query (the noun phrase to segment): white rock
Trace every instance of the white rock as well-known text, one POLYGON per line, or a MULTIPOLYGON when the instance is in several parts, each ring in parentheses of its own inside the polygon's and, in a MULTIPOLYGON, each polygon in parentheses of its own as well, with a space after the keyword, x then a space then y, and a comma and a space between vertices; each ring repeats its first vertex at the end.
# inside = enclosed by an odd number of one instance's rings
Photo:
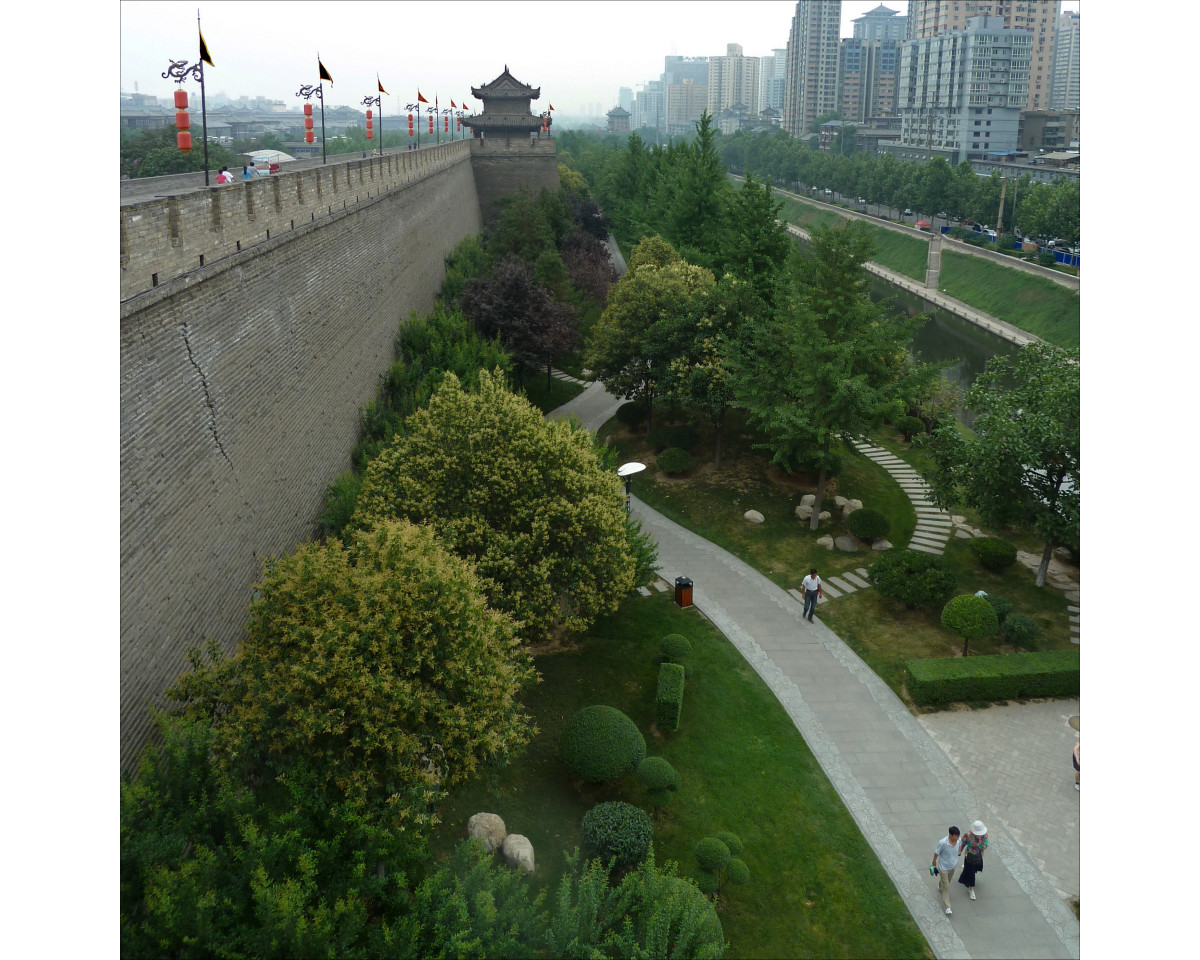
POLYGON ((844 507, 848 501, 845 497, 838 495, 833 498, 833 500, 835 507, 840 508, 844 507))
POLYGON ((816 498, 814 494, 806 494, 801 497, 801 505, 810 506, 815 506, 816 498))
POLYGON ((875 551, 885 551, 893 548, 893 544, 889 541, 885 539, 879 539, 872 542, 871 549, 875 551))
POLYGON ((857 509, 861 509, 854 506, 852 502, 847 502, 842 508, 842 514, 843 518, 847 517, 857 509))
POLYGON ((853 510, 862 509, 863 505, 861 500, 852 498, 846 501, 846 505, 850 507, 853 510))
POLYGON ((831 519, 831 513, 828 511, 821 511, 818 517, 819 521, 825 521, 831 519))
POLYGON ((766 518, 758 511, 754 510, 749 510, 744 513, 744 519, 750 522, 758 524, 762 524, 766 518))
POLYGON ((795 514, 796 518, 803 521, 807 521, 811 518, 813 507, 810 505, 800 505, 795 508, 795 514))
POLYGON ((816 541, 816 545, 831 551, 835 548, 834 540, 831 535, 826 535, 821 537, 816 541))
POLYGON ((535 868, 534 849, 527 837, 517 834, 510 834, 505 837, 501 847, 501 854, 507 864, 511 867, 524 869, 526 873, 532 873, 535 868))
POLYGON ((492 813, 480 812, 469 818, 467 826, 468 837, 479 841, 485 850, 490 853, 500 848, 507 834, 505 825, 501 817, 492 813))

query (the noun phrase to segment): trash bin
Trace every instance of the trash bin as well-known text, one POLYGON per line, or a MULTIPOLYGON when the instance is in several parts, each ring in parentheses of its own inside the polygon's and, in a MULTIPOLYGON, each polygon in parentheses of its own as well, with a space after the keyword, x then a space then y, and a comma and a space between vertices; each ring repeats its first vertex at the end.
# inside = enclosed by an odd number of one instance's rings
POLYGON ((692 601, 693 583, 691 579, 686 577, 677 577, 675 583, 675 602, 681 607, 688 607, 692 605, 692 601))

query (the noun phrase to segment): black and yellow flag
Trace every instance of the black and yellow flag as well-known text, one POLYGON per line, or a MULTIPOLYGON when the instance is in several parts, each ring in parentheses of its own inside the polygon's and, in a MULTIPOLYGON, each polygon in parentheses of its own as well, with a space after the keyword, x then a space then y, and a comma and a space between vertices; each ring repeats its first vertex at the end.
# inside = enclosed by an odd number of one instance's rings
POLYGON ((329 81, 332 86, 333 81, 331 76, 318 58, 319 75, 319 79, 323 81, 325 80, 329 81))
POLYGON ((210 65, 216 67, 209 52, 201 30, 199 33, 200 60, 210 65))

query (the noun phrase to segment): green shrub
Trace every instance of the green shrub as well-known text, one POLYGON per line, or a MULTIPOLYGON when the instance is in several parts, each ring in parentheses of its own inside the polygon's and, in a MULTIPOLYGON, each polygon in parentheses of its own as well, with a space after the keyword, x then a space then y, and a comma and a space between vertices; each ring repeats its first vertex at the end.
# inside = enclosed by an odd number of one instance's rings
POLYGON ((888 520, 881 512, 868 508, 863 508, 854 511, 847 516, 845 522, 847 529, 857 537, 869 542, 885 537, 890 530, 890 524, 888 520))
POLYGON ((689 449, 695 445, 698 439, 694 428, 686 426, 663 426, 657 427, 647 433, 647 442, 653 449, 657 453, 669 448, 676 447, 684 449, 689 449))
POLYGON ((644 400, 627 401, 618 408, 615 415, 618 421, 632 430, 636 430, 648 420, 648 407, 644 400))
POLYGON ((718 873, 728 865, 732 855, 727 845, 716 837, 705 837, 695 846, 695 856, 698 864, 702 870, 718 873))
POLYGON ((956 585, 955 577, 949 563, 943 557, 911 550, 893 550, 885 553, 870 566, 868 573, 879 593, 902 603, 911 609, 945 601, 952 593, 956 585))
POLYGON ((896 424, 897 429, 902 433, 905 442, 910 442, 914 435, 918 436, 926 434, 926 429, 924 421, 916 417, 906 416, 899 419, 896 424))
POLYGON ((1079 651, 1072 650, 957 658, 913 659, 906 664, 906 689, 914 702, 922 706, 961 701, 996 701, 1027 698, 1078 696, 1080 691, 1079 670, 1079 651))
POLYGON ((726 869, 726 876, 729 882, 739 885, 743 885, 749 882, 750 876, 750 872, 748 866, 740 858, 732 857, 726 869))
POLYGON ((662 655, 667 661, 677 663, 690 654, 691 650, 691 645, 689 640, 681 634, 672 633, 663 638, 661 645, 662 655))
POLYGON ((1037 623, 1030 618, 1020 614, 1013 614, 1003 621, 1002 634, 1005 641, 1016 647, 1031 651, 1036 648, 1036 641, 1041 632, 1037 623))
POLYGON ((616 872, 641 861, 649 851, 653 838, 653 827, 647 814, 639 808, 623 801, 605 801, 591 808, 584 816, 582 822, 582 845, 586 857, 599 859, 616 872))
POLYGON ((973 640, 982 640, 995 634, 999 628, 999 621, 995 610, 985 598, 971 594, 953 597, 944 607, 941 616, 941 624, 948 630, 964 639, 964 657, 966 655, 969 642, 973 640))
POLYGON ((696 883, 701 892, 709 896, 713 895, 719 890, 720 882, 717 874, 706 870, 701 870, 696 879, 696 883))
POLYGON ((351 471, 341 475, 327 486, 325 508, 319 519, 324 532, 339 537, 353 515, 361 483, 361 477, 351 471))
POLYGON ((983 567, 989 571, 999 573, 1011 566, 1016 560, 1017 551, 1015 545, 1006 540, 992 537, 973 538, 970 545, 972 550, 983 567))
POLYGON ((744 846, 739 837, 735 834, 729 831, 721 831, 716 834, 716 838, 723 842, 728 848, 733 856, 738 856, 743 852, 744 846))
POLYGON ((614 707, 603 705, 594 705, 580 709, 568 719, 559 743, 560 756, 568 767, 576 776, 591 782, 603 782, 617 778, 636 769, 646 755, 645 739, 633 721, 614 707))
POLYGON ((1012 602, 1002 597, 991 594, 985 594, 984 597, 993 608, 997 614, 997 618, 1001 628, 1003 627, 1006 617, 1012 612, 1013 608, 1012 602))
POLYGON ((685 680, 685 671, 683 666, 675 663, 662 663, 659 669, 659 676, 655 702, 656 720, 659 730, 663 732, 672 732, 678 729, 680 721, 685 680))
POLYGON ((656 811, 665 806, 672 800, 680 784, 679 774, 668 761, 660 757, 648 757, 637 767, 637 777, 646 790, 648 798, 656 811))
POLYGON ((692 468, 693 462, 692 455, 687 451, 676 446, 665 450, 658 455, 656 462, 658 469, 668 474, 676 474, 683 473, 692 468))

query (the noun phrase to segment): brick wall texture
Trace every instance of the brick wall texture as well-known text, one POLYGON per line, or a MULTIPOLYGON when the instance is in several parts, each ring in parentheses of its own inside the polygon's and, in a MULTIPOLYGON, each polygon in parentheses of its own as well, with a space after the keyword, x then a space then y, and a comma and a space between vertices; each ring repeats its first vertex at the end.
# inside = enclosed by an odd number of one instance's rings
POLYGON ((469 141, 477 192, 484 222, 494 220, 498 213, 496 200, 503 195, 519 192, 522 187, 527 188, 535 199, 543 187, 556 192, 560 185, 555 144, 552 138, 523 137, 474 139, 469 141))
POLYGON ((186 650, 214 638, 229 653, 243 635, 247 606, 265 558, 287 552, 314 532, 327 484, 349 468, 361 407, 376 396, 379 378, 393 358, 394 337, 403 318, 429 310, 444 273, 444 257, 463 237, 479 233, 482 220, 467 140, 432 150, 343 164, 337 171, 314 170, 122 208, 121 426, 121 764, 129 772, 150 732, 149 708, 186 668, 186 650))

